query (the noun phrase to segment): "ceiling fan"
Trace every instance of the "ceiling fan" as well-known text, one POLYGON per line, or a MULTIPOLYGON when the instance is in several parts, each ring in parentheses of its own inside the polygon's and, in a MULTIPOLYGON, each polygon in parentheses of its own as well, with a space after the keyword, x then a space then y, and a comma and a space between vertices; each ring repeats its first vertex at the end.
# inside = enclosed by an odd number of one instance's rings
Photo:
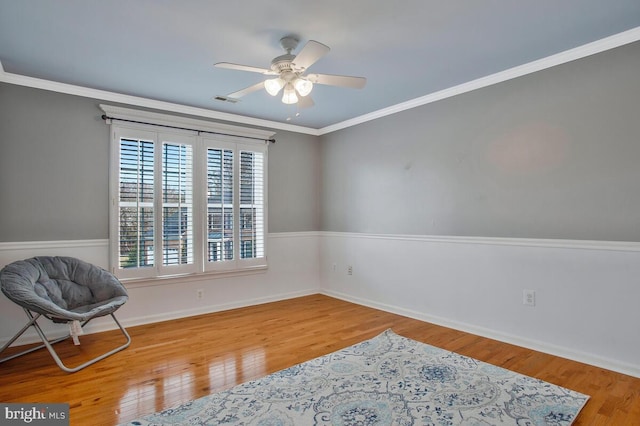
POLYGON ((236 100, 248 94, 264 88, 270 95, 275 96, 283 89, 282 102, 286 104, 297 104, 301 107, 309 107, 315 104, 309 95, 314 84, 328 85, 360 89, 366 85, 366 78, 362 77, 322 74, 305 74, 309 67, 329 52, 330 48, 323 44, 313 40, 308 41, 297 55, 292 54, 299 42, 297 38, 290 36, 285 36, 279 41, 286 53, 273 59, 269 69, 225 62, 215 63, 215 67, 259 73, 264 75, 276 77, 256 84, 230 94, 225 97, 236 100))

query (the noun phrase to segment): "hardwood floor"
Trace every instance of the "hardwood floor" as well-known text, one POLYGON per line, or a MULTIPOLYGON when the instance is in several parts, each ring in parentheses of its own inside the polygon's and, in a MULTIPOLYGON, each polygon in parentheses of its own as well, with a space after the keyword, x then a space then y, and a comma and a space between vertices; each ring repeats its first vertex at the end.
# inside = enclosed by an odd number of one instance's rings
MULTIPOLYGON (((71 425, 114 425, 196 398, 207 395, 334 351, 372 337, 389 328, 399 334, 584 393, 591 396, 574 425, 640 425, 640 379, 503 343, 319 295, 171 321, 129 328, 133 344, 127 349, 75 374, 64 373, 57 367, 46 350, 41 350, 0 365, 0 402, 70 402, 71 425)), ((55 346, 68 365, 73 366, 95 353, 119 345, 123 338, 117 331, 81 336, 82 345, 78 347, 66 341, 55 346)))

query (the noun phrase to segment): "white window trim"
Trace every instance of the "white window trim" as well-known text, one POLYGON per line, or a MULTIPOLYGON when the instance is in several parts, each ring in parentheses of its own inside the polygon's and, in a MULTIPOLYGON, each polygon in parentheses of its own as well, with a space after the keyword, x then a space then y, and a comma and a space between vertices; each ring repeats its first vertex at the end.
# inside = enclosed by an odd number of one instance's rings
MULTIPOLYGON (((109 250, 111 271, 123 280, 137 280, 164 279, 186 274, 195 275, 206 273, 220 273, 226 275, 236 272, 241 274, 267 268, 268 204, 268 174, 266 170, 268 166, 268 140, 272 138, 275 132, 229 125, 153 112, 143 111, 107 105, 99 105, 103 112, 110 118, 143 122, 148 124, 111 120, 106 121, 111 124, 110 189, 110 246, 109 250), (161 144, 163 138, 157 139, 161 134, 175 136, 175 142, 184 142, 192 138, 193 142, 194 168, 193 172, 194 186, 194 255, 196 259, 194 266, 165 267, 158 261, 153 267, 128 270, 118 267, 118 240, 119 224, 117 211, 119 190, 119 137, 126 128, 138 134, 144 133, 158 135, 154 139, 161 144), (232 146, 238 153, 237 157, 239 162, 239 152, 244 149, 264 152, 264 249, 265 257, 257 259, 239 259, 239 240, 234 250, 238 256, 236 260, 215 265, 206 261, 206 184, 197 180, 206 175, 206 148, 213 146, 232 146), (158 127, 153 125, 178 127, 189 129, 199 129, 197 131, 158 127), (225 133, 224 135, 212 134, 203 132, 225 133)), ((239 230, 240 222, 238 215, 238 222, 235 227, 239 230)))

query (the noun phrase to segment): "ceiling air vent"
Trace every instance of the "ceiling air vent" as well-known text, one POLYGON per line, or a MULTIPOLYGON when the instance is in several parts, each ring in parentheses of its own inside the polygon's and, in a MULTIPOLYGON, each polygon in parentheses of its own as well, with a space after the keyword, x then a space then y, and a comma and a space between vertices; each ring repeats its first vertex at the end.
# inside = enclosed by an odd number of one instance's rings
POLYGON ((213 99, 218 101, 225 102, 234 103, 234 104, 239 102, 241 100, 233 98, 224 96, 217 95, 219 96, 215 96, 213 99))

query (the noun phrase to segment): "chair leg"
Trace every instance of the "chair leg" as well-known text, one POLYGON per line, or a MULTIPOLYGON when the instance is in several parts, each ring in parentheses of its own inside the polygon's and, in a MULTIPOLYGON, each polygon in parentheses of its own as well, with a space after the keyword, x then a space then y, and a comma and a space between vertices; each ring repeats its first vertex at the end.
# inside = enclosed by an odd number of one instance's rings
MULTIPOLYGON (((31 326, 33 326, 36 321, 42 314, 38 314, 34 317, 28 314, 30 317, 30 321, 18 332, 0 349, 0 354, 5 350, 31 326)), ((42 345, 36 346, 26 350, 4 358, 0 358, 0 363, 4 362, 35 351, 45 347, 43 343, 42 345)), ((69 337, 68 335, 61 338, 55 339, 50 342, 54 344, 60 341, 64 340, 69 337)))
MULTIPOLYGON (((78 366, 71 368, 66 366, 62 361, 55 350, 52 345, 68 338, 70 334, 60 338, 49 341, 37 321, 41 314, 35 316, 28 310, 24 308, 25 311, 30 320, 0 351, 0 353, 8 347, 32 325, 44 344, 38 346, 2 359, 0 359, 0 363, 7 361, 45 347, 46 347, 56 363, 63 371, 71 373, 76 372, 124 349, 130 345, 131 339, 129 335, 122 325, 118 321, 113 313, 109 314, 113 319, 126 339, 126 343, 108 352, 90 360, 78 366)), ((82 324, 83 328, 90 320, 88 320, 82 324)))

